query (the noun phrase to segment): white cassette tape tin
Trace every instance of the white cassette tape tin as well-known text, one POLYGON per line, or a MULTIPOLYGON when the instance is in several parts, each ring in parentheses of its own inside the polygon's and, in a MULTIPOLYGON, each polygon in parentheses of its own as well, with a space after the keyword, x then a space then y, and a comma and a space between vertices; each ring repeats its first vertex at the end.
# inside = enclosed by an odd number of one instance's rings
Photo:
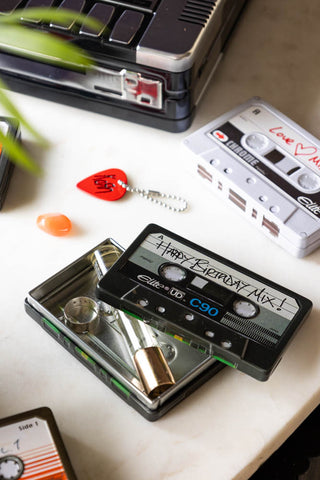
POLYGON ((214 120, 184 139, 183 144, 191 155, 192 171, 197 173, 214 192, 228 200, 250 221, 289 252, 298 257, 302 257, 310 253, 320 245, 320 142, 308 132, 260 98, 254 98, 214 120))

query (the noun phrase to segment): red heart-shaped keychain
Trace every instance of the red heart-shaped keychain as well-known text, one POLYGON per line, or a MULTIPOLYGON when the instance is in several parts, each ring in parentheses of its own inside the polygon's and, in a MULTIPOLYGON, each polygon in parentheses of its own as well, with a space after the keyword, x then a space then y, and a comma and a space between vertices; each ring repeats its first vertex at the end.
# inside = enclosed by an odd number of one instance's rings
POLYGON ((77 186, 80 189, 98 198, 109 201, 114 201, 120 199, 126 193, 126 189, 118 183, 118 180, 122 181, 125 185, 127 182, 127 178, 125 172, 120 169, 112 168, 94 174, 86 178, 78 183, 77 186))

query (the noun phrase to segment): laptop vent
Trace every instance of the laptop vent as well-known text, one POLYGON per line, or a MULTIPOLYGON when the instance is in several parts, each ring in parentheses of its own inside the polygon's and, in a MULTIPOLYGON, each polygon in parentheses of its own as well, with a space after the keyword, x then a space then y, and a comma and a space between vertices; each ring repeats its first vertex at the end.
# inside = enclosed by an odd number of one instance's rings
POLYGON ((179 20, 186 22, 201 25, 203 28, 213 12, 215 5, 216 7, 217 0, 187 0, 184 7, 182 12, 179 18, 179 20))

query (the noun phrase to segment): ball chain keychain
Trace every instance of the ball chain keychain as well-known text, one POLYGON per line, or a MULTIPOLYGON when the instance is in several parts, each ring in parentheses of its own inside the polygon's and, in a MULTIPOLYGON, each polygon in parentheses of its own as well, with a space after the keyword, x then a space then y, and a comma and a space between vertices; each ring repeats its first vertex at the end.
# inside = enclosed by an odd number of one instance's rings
POLYGON ((183 212, 188 208, 188 204, 186 200, 176 195, 168 194, 153 190, 139 188, 128 185, 126 175, 124 171, 119 169, 108 169, 92 175, 79 182, 77 185, 78 188, 98 198, 109 201, 114 201, 123 197, 126 192, 136 193, 143 198, 169 210, 175 212, 183 212), (172 202, 176 203, 181 206, 175 206, 172 202))

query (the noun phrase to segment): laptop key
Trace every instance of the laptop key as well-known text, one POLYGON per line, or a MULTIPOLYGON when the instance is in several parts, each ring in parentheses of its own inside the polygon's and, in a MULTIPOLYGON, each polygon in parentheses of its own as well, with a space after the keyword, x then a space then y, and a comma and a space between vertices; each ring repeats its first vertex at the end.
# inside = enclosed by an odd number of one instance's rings
POLYGON ((93 6, 89 12, 88 11, 87 17, 93 18, 99 21, 103 26, 100 31, 95 31, 91 29, 91 28, 84 24, 80 27, 79 34, 83 35, 87 35, 91 37, 98 37, 102 34, 106 27, 110 22, 112 17, 115 10, 113 6, 101 3, 97 3, 93 5, 93 6))
POLYGON ((116 23, 111 33, 110 37, 110 41, 122 44, 129 44, 133 40, 141 25, 144 18, 144 14, 140 12, 129 10, 125 10, 120 17, 116 23))
POLYGON ((2 0, 0 6, 0 14, 10 14, 18 7, 22 0, 2 0))
POLYGON ((85 4, 85 0, 63 0, 63 1, 58 8, 61 9, 66 9, 71 10, 75 12, 75 14, 74 18, 69 20, 70 21, 60 22, 62 23, 52 21, 49 26, 61 29, 67 31, 71 29, 75 23, 77 19, 77 13, 81 13, 83 8, 85 4))
POLYGON ((47 7, 45 8, 51 7, 54 1, 55 0, 29 0, 25 6, 20 18, 24 21, 34 23, 40 23, 42 18, 34 19, 27 18, 24 16, 24 12, 28 13, 28 9, 31 8, 40 8, 47 7))

